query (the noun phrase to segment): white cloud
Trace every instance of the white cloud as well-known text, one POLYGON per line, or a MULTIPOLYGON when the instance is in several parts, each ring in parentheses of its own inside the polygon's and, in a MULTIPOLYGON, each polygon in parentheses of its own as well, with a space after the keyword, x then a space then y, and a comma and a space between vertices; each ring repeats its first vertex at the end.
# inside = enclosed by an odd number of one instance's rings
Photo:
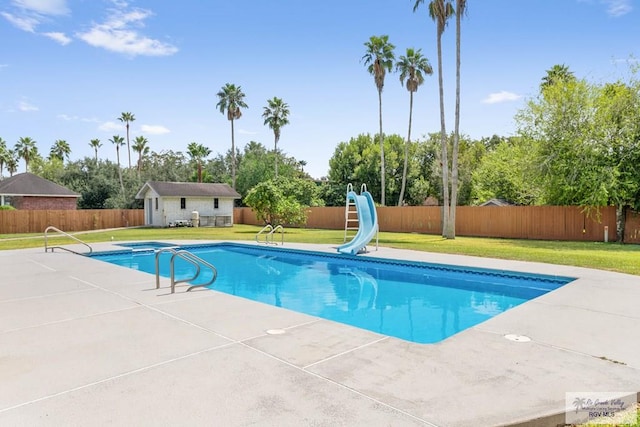
POLYGON ((258 134, 258 132, 245 130, 243 129, 239 129, 238 132, 239 134, 248 135, 254 135, 258 134))
POLYGON ((66 0, 13 0, 13 4, 19 8, 31 11, 39 14, 48 15, 66 15, 69 11, 66 0))
MULTIPOLYGON (((114 52, 126 54, 132 56, 142 55, 149 56, 165 56, 175 54, 178 50, 176 46, 147 37, 137 29, 144 27, 144 20, 151 16, 152 12, 148 10, 136 8, 127 11, 121 10, 113 10, 105 23, 95 24, 88 31, 76 33, 77 37, 94 47, 100 47, 114 52)), ((118 7, 122 9, 128 5, 123 2, 114 2, 118 7)))
POLYGON ((110 121, 101 124, 98 128, 101 131, 109 132, 116 131, 124 131, 124 127, 122 123, 118 123, 110 121))
POLYGON ((18 106, 18 110, 25 112, 38 111, 39 109, 38 107, 31 104, 26 101, 22 100, 24 101, 19 101, 18 106))
POLYGON ((511 92, 505 91, 498 92, 489 94, 487 98, 486 98, 481 102, 488 104, 493 104, 506 102, 510 102, 519 100, 522 96, 511 92))
POLYGON ((24 31, 35 33, 35 29, 40 21, 32 17, 26 16, 18 16, 11 14, 7 12, 2 12, 1 15, 8 21, 16 27, 24 31))
POLYGON ((169 129, 161 125, 141 125, 141 130, 143 133, 155 135, 160 135, 170 133, 169 129))
POLYGON ((59 32, 48 32, 42 34, 48 37, 64 46, 70 43, 71 43, 72 39, 68 37, 63 33, 59 32))
POLYGON ((607 13, 614 17, 618 17, 626 14, 632 11, 633 7, 632 6, 632 0, 602 0, 607 6, 607 13))
POLYGON ((70 116, 66 114, 60 114, 56 116, 58 117, 57 118, 67 121, 69 121, 78 120, 78 116, 70 116))

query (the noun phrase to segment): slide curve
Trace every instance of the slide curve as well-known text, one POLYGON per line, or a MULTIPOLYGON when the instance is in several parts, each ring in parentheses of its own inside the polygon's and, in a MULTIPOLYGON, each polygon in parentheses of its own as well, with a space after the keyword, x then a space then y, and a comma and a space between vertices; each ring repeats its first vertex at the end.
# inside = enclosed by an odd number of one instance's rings
POLYGON ((354 199, 358 215, 359 227, 357 233, 352 240, 337 248, 338 252, 348 254, 355 255, 367 245, 373 238, 376 234, 378 229, 377 213, 373 199, 370 193, 366 191, 359 195, 352 191, 347 194, 347 198, 354 199))

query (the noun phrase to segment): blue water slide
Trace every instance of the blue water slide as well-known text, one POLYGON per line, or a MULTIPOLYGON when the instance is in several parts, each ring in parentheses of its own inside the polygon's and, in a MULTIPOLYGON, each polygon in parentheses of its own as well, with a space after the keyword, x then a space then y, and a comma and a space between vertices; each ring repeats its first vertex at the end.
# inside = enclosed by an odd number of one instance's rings
POLYGON ((337 250, 341 253, 354 255, 361 251, 373 238, 376 234, 378 230, 378 224, 376 208, 371 194, 367 191, 363 191, 361 195, 357 195, 353 190, 347 193, 347 199, 353 199, 357 210, 359 226, 357 233, 351 241, 338 247, 337 250))

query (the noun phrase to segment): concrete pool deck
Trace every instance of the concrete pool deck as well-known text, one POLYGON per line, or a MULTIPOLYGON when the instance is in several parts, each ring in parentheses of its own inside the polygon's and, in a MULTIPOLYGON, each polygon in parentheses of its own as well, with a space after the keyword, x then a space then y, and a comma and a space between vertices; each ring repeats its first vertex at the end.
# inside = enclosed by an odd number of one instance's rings
MULTIPOLYGON (((554 426, 565 423, 565 393, 591 391, 640 392, 640 277, 591 269, 381 248, 363 256, 382 257, 578 277, 575 281, 436 344, 415 344, 307 315, 204 289, 186 293, 181 286, 173 296, 168 291, 169 280, 162 279, 162 289, 155 290, 155 276, 58 250, 49 254, 40 249, 0 251, 0 425, 211 425, 346 426, 367 425, 488 426, 507 425, 554 426), (516 342, 505 339, 506 333, 529 336, 530 342, 516 342), (275 329, 284 329, 283 335, 266 333, 275 329)), ((285 247, 335 252, 332 246, 285 243, 285 247)), ((104 242, 93 246, 95 251, 123 249, 104 242)))

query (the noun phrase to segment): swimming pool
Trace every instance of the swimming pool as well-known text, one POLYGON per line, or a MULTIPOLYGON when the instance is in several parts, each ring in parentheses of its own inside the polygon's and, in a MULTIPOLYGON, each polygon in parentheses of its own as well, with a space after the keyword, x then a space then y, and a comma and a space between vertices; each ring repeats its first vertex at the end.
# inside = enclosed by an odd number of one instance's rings
MULTIPOLYGON (((417 343, 435 343, 570 282, 574 278, 495 270, 344 255, 229 243, 181 246, 217 267, 218 278, 210 287, 214 290, 339 322, 417 343)), ((130 250, 93 254, 94 258, 115 264, 155 274, 155 250, 130 250)), ((191 277, 194 273, 193 266, 176 258, 176 279, 191 277)), ((162 253, 160 257, 160 274, 168 278, 170 253, 162 253)), ((211 274, 204 269, 196 282, 203 283, 211 274)))

